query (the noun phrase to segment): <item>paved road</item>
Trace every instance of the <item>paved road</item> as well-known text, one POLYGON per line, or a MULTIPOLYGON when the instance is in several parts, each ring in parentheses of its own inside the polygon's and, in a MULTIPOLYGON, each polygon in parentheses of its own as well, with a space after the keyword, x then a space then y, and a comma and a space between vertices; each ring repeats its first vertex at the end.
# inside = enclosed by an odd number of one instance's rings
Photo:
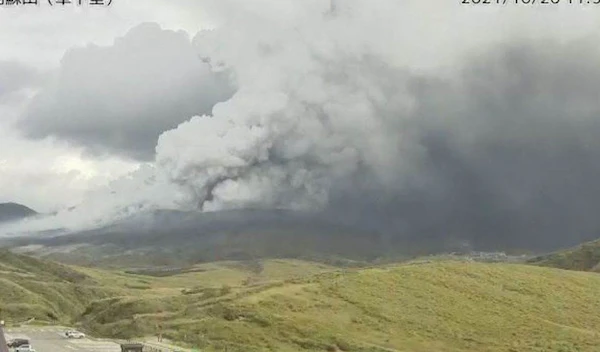
POLYGON ((5 330, 5 335, 7 340, 14 338, 25 338, 29 339, 31 344, 37 352, 121 352, 119 344, 109 341, 97 340, 85 338, 83 339, 67 339, 63 334, 66 328, 56 327, 23 327, 21 328, 9 328, 5 330))

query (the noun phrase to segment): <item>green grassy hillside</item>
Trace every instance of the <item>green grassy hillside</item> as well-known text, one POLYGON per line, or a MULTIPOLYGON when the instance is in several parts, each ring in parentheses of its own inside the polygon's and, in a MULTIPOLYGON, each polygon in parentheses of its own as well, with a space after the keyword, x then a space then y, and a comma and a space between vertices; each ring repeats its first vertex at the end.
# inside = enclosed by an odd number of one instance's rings
POLYGON ((265 351, 490 351, 596 351, 600 343, 600 277, 594 274, 513 264, 491 264, 460 262, 432 262, 420 264, 399 265, 357 270, 338 270, 285 280, 267 280, 256 284, 227 277, 226 284, 219 285, 219 276, 198 280, 199 273, 178 275, 168 278, 137 278, 147 284, 136 297, 124 297, 94 302, 83 318, 88 328, 99 333, 124 337, 152 335, 159 324, 164 327, 165 337, 210 351, 265 351))
POLYGON ((358 269, 344 269, 298 260, 277 260, 242 262, 220 262, 198 265, 165 273, 136 274, 90 268, 72 267, 0 251, 0 301, 3 317, 10 322, 33 317, 38 321, 76 323, 87 332, 101 336, 140 339, 153 336, 161 325, 166 338, 205 351, 401 351, 482 352, 561 351, 596 351, 600 343, 600 276, 596 274, 506 263, 491 264, 454 261, 426 261, 358 269))
POLYGON ((573 270, 588 271, 600 272, 600 240, 595 240, 597 241, 588 242, 574 248, 545 255, 534 258, 529 261, 530 264, 573 270))
MULTIPOLYGON (((172 305, 184 290, 192 298, 196 293, 206 291, 208 295, 215 295, 224 288, 258 286, 268 284, 276 280, 290 279, 335 270, 332 266, 295 260, 280 260, 241 262, 221 262, 195 265, 171 272, 151 275, 138 275, 115 270, 105 270, 72 266, 14 253, 7 250, 0 250, 0 317, 10 324, 24 321, 34 318, 38 322, 69 324, 80 322, 82 314, 93 311, 99 313, 95 308, 111 302, 124 302, 124 307, 129 307, 130 311, 139 313, 144 311, 155 312, 161 307, 160 302, 164 301, 168 308, 172 310, 172 305)), ((104 324, 116 319, 109 315, 104 324)), ((126 314, 126 309, 118 314, 126 314)))
POLYGON ((0 253, 0 314, 4 320, 10 323, 23 321, 32 318, 40 321, 68 323, 84 311, 86 307, 91 301, 120 294, 121 290, 102 285, 90 277, 79 271, 67 266, 26 256, 16 254, 3 250, 0 253))

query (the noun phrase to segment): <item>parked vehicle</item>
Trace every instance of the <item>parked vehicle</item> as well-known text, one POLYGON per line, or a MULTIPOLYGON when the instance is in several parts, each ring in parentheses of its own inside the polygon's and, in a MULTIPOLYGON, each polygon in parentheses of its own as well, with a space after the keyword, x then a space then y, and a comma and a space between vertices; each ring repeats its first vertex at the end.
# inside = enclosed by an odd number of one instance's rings
POLYGON ((127 343, 119 345, 121 346, 121 351, 124 352, 142 352, 144 348, 144 345, 139 343, 127 343))
POLYGON ((65 332, 65 336, 68 338, 74 338, 78 339, 85 338, 85 334, 77 331, 71 330, 69 330, 65 332))
POLYGON ((36 352, 34 348, 30 345, 29 344, 25 344, 18 347, 13 351, 16 352, 36 352))
POLYGON ((10 340, 7 344, 7 346, 10 348, 14 348, 19 347, 23 345, 29 345, 29 340, 21 338, 17 338, 10 340))

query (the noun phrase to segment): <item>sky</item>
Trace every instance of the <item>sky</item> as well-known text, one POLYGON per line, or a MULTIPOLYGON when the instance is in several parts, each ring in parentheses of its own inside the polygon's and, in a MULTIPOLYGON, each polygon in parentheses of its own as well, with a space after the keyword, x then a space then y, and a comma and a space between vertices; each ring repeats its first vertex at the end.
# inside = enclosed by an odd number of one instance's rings
POLYGON ((597 46, 600 15, 597 6, 567 3, 526 5, 464 4, 458 0, 405 1, 377 0, 210 0, 138 1, 116 0, 108 7, 47 5, 0 7, 0 201, 16 201, 44 213, 59 212, 50 223, 81 228, 145 209, 172 208, 208 211, 254 206, 271 208, 322 209, 333 214, 361 214, 362 221, 399 232, 491 239, 531 241, 592 236, 600 230, 600 224, 590 210, 599 205, 600 188, 594 184, 600 173, 600 143, 596 141, 600 66, 597 46))
MULTIPOLYGON (((174 2, 149 0, 142 3, 138 1, 118 0, 109 7, 73 6, 51 7, 43 1, 37 6, 0 6, 0 22, 3 28, 0 35, 0 120, 0 201, 13 201, 25 204, 41 212, 50 212, 78 204, 86 192, 134 170, 138 167, 141 161, 108 154, 93 158, 78 145, 50 135, 32 139, 26 137, 22 131, 15 128, 14 124, 25 116, 25 112, 31 105, 32 100, 60 69, 61 62, 69 50, 94 45, 109 47, 135 27, 146 22, 166 30, 194 33, 203 28, 211 28, 210 20, 203 20, 203 11, 195 6, 195 1, 182 0, 174 2)), ((89 65, 88 75, 102 74, 101 68, 94 70, 94 60, 103 60, 91 52, 80 58, 80 65, 89 65)), ((40 121, 40 128, 45 124, 67 124, 74 121, 62 114, 56 120, 40 121)), ((67 87, 65 99, 77 99, 78 87, 67 87)), ((110 94, 113 88, 107 86, 105 92, 95 91, 89 93, 102 100, 102 93, 110 94)), ((156 62, 169 58, 154 58, 156 62)), ((107 65, 122 65, 118 61, 107 65)), ((102 124, 103 117, 99 117, 98 122, 102 124)))

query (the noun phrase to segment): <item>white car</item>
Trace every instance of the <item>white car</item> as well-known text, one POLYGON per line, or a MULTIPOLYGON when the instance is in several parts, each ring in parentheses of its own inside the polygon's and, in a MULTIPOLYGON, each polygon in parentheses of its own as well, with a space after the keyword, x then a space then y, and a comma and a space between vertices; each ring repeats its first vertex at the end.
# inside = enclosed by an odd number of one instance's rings
POLYGON ((85 338, 85 334, 77 331, 70 330, 65 332, 65 336, 68 338, 74 338, 78 339, 85 338))
POLYGON ((35 352, 35 349, 30 345, 25 344, 27 345, 22 345, 18 347, 13 351, 15 352, 35 352))

